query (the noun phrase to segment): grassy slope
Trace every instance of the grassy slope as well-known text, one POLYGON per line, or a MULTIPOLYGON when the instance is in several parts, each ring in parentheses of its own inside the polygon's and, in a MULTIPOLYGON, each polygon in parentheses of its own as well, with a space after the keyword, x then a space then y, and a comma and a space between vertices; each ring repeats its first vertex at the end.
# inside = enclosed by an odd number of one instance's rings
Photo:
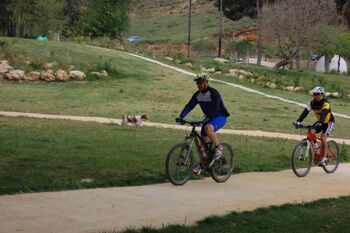
POLYGON ((196 232, 200 233, 223 232, 233 232, 248 233, 257 232, 272 233, 276 232, 293 233, 303 232, 314 233, 322 232, 325 233, 342 233, 349 232, 350 228, 350 196, 337 199, 324 199, 310 203, 294 205, 288 204, 278 207, 263 208, 252 211, 247 211, 239 213, 233 212, 223 217, 210 217, 198 222, 196 226, 171 225, 158 230, 149 228, 144 228, 141 230, 128 230, 124 233, 179 233, 177 232, 185 233, 196 232))
MULTIPOLYGON (((190 78, 159 66, 132 57, 122 52, 66 43, 59 44, 51 42, 45 43, 28 40, 16 40, 15 46, 22 51, 24 55, 33 59, 48 59, 52 61, 56 61, 60 64, 68 60, 72 60, 75 66, 87 70, 109 57, 114 70, 113 77, 101 80, 91 81, 59 83, 48 83, 40 82, 32 83, 2 82, 0 86, 0 98, 7 100, 0 102, 0 110, 35 112, 55 114, 81 115, 111 117, 118 118, 124 113, 137 114, 145 112, 150 115, 152 121, 168 123, 173 123, 173 119, 177 116, 196 88, 190 78), (56 59, 49 56, 45 57, 41 54, 56 54, 51 51, 68 51, 56 59)), ((213 87, 217 88, 221 91, 231 115, 226 128, 247 129, 259 129, 268 131, 295 132, 291 126, 291 122, 295 120, 302 110, 300 107, 246 92, 239 89, 226 86, 222 84, 212 83, 213 87)), ((337 118, 337 128, 333 136, 349 138, 348 132, 350 128, 348 120, 337 118)), ((341 113, 348 113, 349 105, 348 100, 332 100, 334 106, 333 111, 341 113)), ((289 99, 301 99, 305 102, 311 98, 305 94, 287 94, 289 99)), ((202 118, 201 111, 197 108, 189 117, 193 118, 202 118)), ((273 91, 277 94, 285 97, 281 91, 273 91)), ((309 122, 313 121, 314 117, 309 117, 309 122)), ((230 78, 222 76, 225 80, 230 80, 230 78)), ((16 64, 19 64, 19 57, 16 64)), ((267 75, 271 74, 266 70, 267 75)), ((277 79, 278 74, 274 74, 277 79)))
MULTIPOLYGON (((169 40, 173 42, 187 42, 188 24, 188 15, 184 14, 172 14, 170 15, 162 15, 156 18, 148 18, 136 16, 131 18, 130 27, 128 34, 131 35, 136 35, 140 36, 146 40, 152 41, 159 40, 169 40)), ((206 13, 194 13, 192 17, 192 39, 195 40, 211 37, 219 32, 219 21, 218 17, 219 15, 217 11, 211 11, 206 13)), ((223 20, 223 31, 233 31, 254 25, 254 20, 247 18, 234 22, 226 18, 223 20)))

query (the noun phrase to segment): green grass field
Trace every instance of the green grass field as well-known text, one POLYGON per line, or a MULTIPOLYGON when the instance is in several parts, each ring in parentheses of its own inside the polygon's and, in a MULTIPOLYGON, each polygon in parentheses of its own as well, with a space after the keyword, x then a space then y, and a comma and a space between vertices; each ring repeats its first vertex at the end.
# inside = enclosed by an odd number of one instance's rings
MULTIPOLYGON (((84 123, 1 117, 0 146, 1 170, 1 193, 7 193, 94 187, 146 184, 164 181, 164 156, 172 144, 180 141, 184 136, 184 132, 147 128, 137 131, 133 128, 84 123), (93 177, 93 183, 81 183, 81 179, 93 177), (137 146, 129 143, 136 141, 137 146)), ((148 113, 152 122, 173 123, 175 118, 196 90, 191 78, 130 56, 120 51, 109 50, 70 43, 41 42, 30 40, 0 38, 0 41, 6 41, 3 57, 13 48, 22 51, 22 55, 11 57, 15 68, 33 69, 32 65, 23 65, 26 59, 55 62, 59 68, 65 65, 73 65, 86 71, 109 58, 108 63, 112 68, 111 77, 98 80, 89 77, 86 81, 54 82, 36 82, 30 83, 5 81, 0 83, 0 110, 69 115, 94 116, 120 118, 123 113, 133 114, 148 113), (49 56, 59 53, 57 57, 49 56)), ((230 129, 244 129, 296 133, 291 124, 304 108, 271 99, 213 82, 212 86, 220 90, 231 115, 225 128, 230 129)), ((238 156, 237 172, 282 170, 289 168, 289 156, 295 142, 286 140, 255 138, 222 135, 222 138, 236 148, 238 156), (272 156, 269 160, 261 160, 259 156, 272 156)), ((332 136, 349 138, 349 120, 337 118, 337 128, 332 136)), ((334 112, 348 113, 348 103, 341 99, 334 100, 334 112)), ((306 94, 289 94, 288 98, 305 101, 311 98, 306 94)), ((202 119, 202 114, 198 107, 187 119, 202 119)), ((284 97, 284 92, 271 89, 271 93, 284 97)), ((344 147, 342 152, 347 159, 348 147, 344 147)), ((314 116, 310 116, 306 122, 312 122, 314 116)), ((217 76, 228 81, 229 77, 217 76)), ((340 77, 348 85, 344 77, 340 77)), ((242 84, 249 86, 244 80, 242 84)), ((260 67, 259 72, 264 72, 260 67)))
MULTIPOLYGON (((171 146, 183 140, 185 136, 184 131, 144 127, 139 130, 134 127, 123 127, 112 124, 97 124, 69 121, 0 117, 0 194, 24 192, 62 190, 83 188, 137 185, 165 182, 165 157, 171 146), (88 183, 81 181, 84 179, 93 179, 88 183)), ((290 168, 290 156, 296 141, 281 139, 264 138, 224 135, 220 135, 221 140, 232 145, 237 155, 235 173, 255 171, 275 171, 290 168)), ((341 154, 343 161, 350 161, 350 146, 340 146, 341 154)))
MULTIPOLYGON (((130 27, 128 33, 129 36, 135 35, 139 36, 148 41, 166 41, 168 40, 172 42, 187 42, 188 24, 188 14, 173 14, 161 15, 158 17, 153 17, 146 14, 144 17, 137 15, 130 18, 130 27)), ((192 40, 204 39, 211 37, 219 32, 219 11, 211 11, 204 13, 194 13, 192 16, 192 40)), ((223 26, 223 30, 230 32, 255 25, 255 21, 249 18, 245 18, 234 22, 224 17, 223 26)))
POLYGON ((222 217, 210 217, 198 222, 195 226, 173 225, 164 227, 160 229, 144 228, 140 230, 127 230, 123 233, 194 233, 229 232, 252 233, 256 232, 273 233, 277 232, 292 233, 304 232, 313 233, 345 233, 350 231, 350 197, 343 197, 338 199, 326 199, 315 201, 310 203, 293 205, 289 204, 283 205, 278 207, 274 206, 269 208, 260 208, 254 211, 234 212, 222 217))

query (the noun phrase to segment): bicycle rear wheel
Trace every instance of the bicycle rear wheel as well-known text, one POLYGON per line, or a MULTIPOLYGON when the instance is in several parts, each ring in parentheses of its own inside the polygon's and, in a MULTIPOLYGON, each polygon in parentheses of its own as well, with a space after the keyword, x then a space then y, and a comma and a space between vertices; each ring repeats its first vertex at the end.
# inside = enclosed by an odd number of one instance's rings
POLYGON ((194 159, 193 154, 190 147, 188 143, 185 142, 177 144, 171 148, 167 155, 166 164, 166 173, 167 177, 172 184, 177 185, 182 185, 187 182, 190 178, 193 172, 193 167, 194 159))
POLYGON ((307 175, 311 169, 312 161, 313 154, 312 153, 311 147, 310 146, 308 151, 307 148, 307 144, 308 144, 306 140, 303 140, 295 146, 292 154, 291 161, 292 169, 295 175, 299 177, 303 177, 307 175))
POLYGON ((235 160, 235 155, 230 145, 226 143, 222 143, 221 145, 223 146, 222 157, 216 161, 214 163, 210 169, 211 175, 213 179, 217 182, 225 182, 230 176, 231 175, 234 168, 235 160))
POLYGON ((327 153, 328 164, 325 166, 323 166, 324 171, 327 173, 333 173, 336 171, 340 161, 340 157, 339 150, 338 146, 336 142, 332 140, 331 140, 327 142, 328 144, 328 155, 327 153))

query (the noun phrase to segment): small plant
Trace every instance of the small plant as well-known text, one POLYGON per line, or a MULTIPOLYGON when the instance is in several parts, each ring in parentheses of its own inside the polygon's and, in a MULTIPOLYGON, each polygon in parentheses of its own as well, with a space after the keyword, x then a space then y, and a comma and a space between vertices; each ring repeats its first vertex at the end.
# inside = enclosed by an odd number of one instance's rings
POLYGON ((297 76, 293 79, 293 83, 294 87, 298 87, 300 84, 300 78, 301 77, 297 76))

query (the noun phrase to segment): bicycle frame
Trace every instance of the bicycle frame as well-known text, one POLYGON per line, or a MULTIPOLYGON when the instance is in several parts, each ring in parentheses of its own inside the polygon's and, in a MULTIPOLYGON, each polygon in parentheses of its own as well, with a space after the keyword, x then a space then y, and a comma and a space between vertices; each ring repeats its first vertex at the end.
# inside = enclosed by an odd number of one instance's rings
MULTIPOLYGON (((317 133, 312 132, 310 126, 307 126, 308 130, 307 138, 305 139, 303 139, 307 141, 307 154, 311 145, 312 148, 314 153, 314 163, 317 164, 322 159, 324 152, 322 145, 322 141, 320 137, 315 134, 317 133), (316 142, 320 143, 321 147, 319 151, 317 147, 316 148, 316 143, 314 142, 316 142)), ((333 159, 335 156, 335 154, 329 146, 328 150, 328 154, 329 152, 332 156, 327 158, 329 161, 333 160, 333 159)))
MULTIPOLYGON (((193 146, 193 142, 196 146, 196 148, 200 161, 202 161, 205 165, 205 161, 203 161, 201 156, 200 155, 200 150, 199 146, 201 142, 202 145, 204 145, 206 151, 208 152, 210 148, 204 140, 203 137, 198 134, 196 130, 195 131, 196 126, 198 126, 203 122, 189 122, 185 121, 185 122, 190 124, 192 127, 191 131, 189 135, 185 137, 185 142, 186 140, 189 144, 189 149, 186 155, 185 162, 186 164, 188 161, 190 152, 193 146)), ((212 163, 206 166, 210 167, 212 164, 212 163)), ((209 155, 210 157, 210 154, 209 155)))

